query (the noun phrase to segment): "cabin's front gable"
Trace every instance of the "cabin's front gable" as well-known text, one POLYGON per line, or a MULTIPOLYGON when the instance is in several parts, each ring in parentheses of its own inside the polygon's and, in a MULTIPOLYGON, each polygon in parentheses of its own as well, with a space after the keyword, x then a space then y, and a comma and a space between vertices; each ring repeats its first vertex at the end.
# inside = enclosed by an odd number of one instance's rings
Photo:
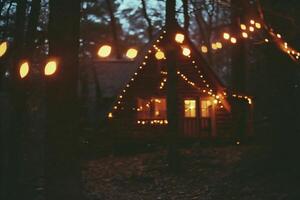
MULTIPOLYGON (((186 44, 194 51, 188 56, 181 56, 176 58, 177 64, 177 82, 178 108, 179 126, 182 136, 197 137, 209 137, 226 136, 230 135, 231 129, 231 120, 230 105, 228 101, 226 92, 222 84, 208 67, 200 55, 194 48, 192 44, 186 44)), ((168 83, 167 76, 167 69, 165 59, 157 59, 157 52, 162 51, 158 48, 163 48, 164 44, 163 40, 156 40, 143 56, 143 59, 137 67, 137 69, 119 94, 115 103, 112 109, 108 116, 111 122, 123 132, 127 131, 131 134, 143 135, 146 133, 158 135, 166 133, 165 129, 168 124, 167 115, 166 87, 168 83)), ((177 46, 178 51, 181 52, 181 47, 177 46)))

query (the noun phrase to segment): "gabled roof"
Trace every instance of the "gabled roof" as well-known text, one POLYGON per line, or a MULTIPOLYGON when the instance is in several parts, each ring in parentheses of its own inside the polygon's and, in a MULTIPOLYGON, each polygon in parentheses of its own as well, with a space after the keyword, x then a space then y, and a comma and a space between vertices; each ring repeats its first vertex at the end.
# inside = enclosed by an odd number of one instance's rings
MULTIPOLYGON (((204 93, 209 95, 219 101, 222 100, 222 103, 227 110, 230 111, 230 105, 226 98, 226 89, 223 84, 210 67, 202 55, 197 49, 181 28, 178 28, 178 31, 185 35, 185 40, 183 45, 191 49, 191 57, 183 59, 183 55, 179 60, 183 61, 178 67, 178 73, 185 82, 199 91, 199 93, 204 93)), ((164 49, 165 46, 169 46, 171 44, 168 44, 164 37, 167 31, 161 30, 154 38, 152 41, 147 44, 145 49, 141 52, 137 60, 132 64, 136 65, 132 68, 137 70, 135 72, 131 71, 132 75, 128 80, 127 84, 124 84, 117 97, 117 99, 113 107, 113 111, 121 110, 125 109, 127 96, 131 96, 138 95, 133 92, 127 92, 131 90, 131 86, 136 87, 141 87, 141 85, 146 84, 154 86, 154 84, 146 81, 157 81, 157 77, 155 80, 147 79, 148 80, 142 79, 144 80, 139 79, 140 75, 144 72, 144 68, 149 68, 152 66, 147 66, 147 62, 154 57, 155 53, 159 48, 164 49), (139 84, 134 84, 138 80, 139 84)), ((174 42, 172 45, 181 52, 181 45, 174 42)), ((151 73, 155 71, 147 71, 147 73, 151 73)))

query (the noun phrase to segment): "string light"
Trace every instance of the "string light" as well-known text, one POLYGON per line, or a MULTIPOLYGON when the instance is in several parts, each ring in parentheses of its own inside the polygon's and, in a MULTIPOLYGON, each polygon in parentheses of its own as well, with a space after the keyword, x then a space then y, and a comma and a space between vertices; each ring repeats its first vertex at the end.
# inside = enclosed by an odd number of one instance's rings
POLYGON ((26 77, 29 73, 29 68, 30 70, 29 65, 29 63, 27 62, 25 62, 21 64, 19 70, 19 74, 21 78, 22 79, 26 77))
POLYGON ((6 42, 2 42, 0 45, 0 58, 5 55, 5 54, 7 51, 8 47, 8 43, 6 42))
POLYGON ((225 40, 229 40, 230 38, 230 34, 229 33, 225 33, 224 32, 223 37, 225 40))
POLYGON ((178 43, 182 44, 184 42, 185 38, 185 36, 181 33, 177 33, 175 36, 175 41, 178 43))
POLYGON ((242 30, 246 30, 247 28, 248 27, 244 24, 241 24, 240 27, 242 30))
POLYGON ((108 57, 111 53, 112 49, 112 47, 108 45, 104 45, 100 47, 98 51, 98 56, 102 58, 108 57))
POLYGON ((248 33, 244 32, 242 32, 242 37, 244 38, 248 38, 248 33))
POLYGON ((231 43, 236 44, 237 43, 237 39, 235 37, 231 37, 230 39, 231 43))
POLYGON ((208 48, 204 45, 202 45, 201 48, 202 53, 207 53, 208 52, 208 48))
POLYGON ((46 65, 44 69, 44 73, 46 76, 50 76, 54 74, 55 74, 55 73, 57 69, 57 62, 55 61, 49 61, 46 65))
POLYGON ((132 48, 131 48, 127 50, 126 57, 130 59, 133 59, 137 56, 138 52, 136 49, 132 48))

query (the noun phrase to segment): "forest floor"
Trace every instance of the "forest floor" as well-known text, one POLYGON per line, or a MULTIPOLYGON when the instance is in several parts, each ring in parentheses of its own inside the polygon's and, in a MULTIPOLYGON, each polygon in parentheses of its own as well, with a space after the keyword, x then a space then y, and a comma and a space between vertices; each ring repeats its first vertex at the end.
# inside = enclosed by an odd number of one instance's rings
POLYGON ((109 155, 98 158, 85 161, 83 172, 85 191, 89 200, 103 199, 108 200, 154 200, 159 199, 166 200, 173 199, 180 200, 184 199, 209 200, 298 200, 300 199, 300 179, 287 173, 281 173, 285 170, 275 170, 272 165, 265 156, 266 149, 263 149, 257 145, 242 145, 204 146, 200 144, 194 144, 180 149, 182 170, 176 174, 169 172, 167 161, 167 153, 166 148, 160 147, 154 151, 145 153, 137 153, 117 156, 109 155))

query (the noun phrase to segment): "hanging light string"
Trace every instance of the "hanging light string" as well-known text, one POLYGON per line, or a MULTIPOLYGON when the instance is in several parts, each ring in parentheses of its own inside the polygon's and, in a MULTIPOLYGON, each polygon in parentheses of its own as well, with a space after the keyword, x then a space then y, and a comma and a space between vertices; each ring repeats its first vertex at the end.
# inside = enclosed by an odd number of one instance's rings
MULTIPOLYGON (((138 68, 137 72, 135 72, 133 76, 122 91, 118 96, 113 106, 113 110, 108 113, 108 118, 113 118, 115 113, 120 110, 124 110, 124 98, 127 92, 134 82, 139 74, 143 71, 147 64, 149 57, 153 51, 163 53, 161 49, 157 46, 161 41, 166 33, 164 29, 163 32, 152 46, 152 51, 150 48, 144 58, 143 62, 138 68)), ((203 84, 205 85, 206 89, 196 86, 195 82, 191 81, 187 76, 179 71, 177 73, 186 83, 199 90, 203 93, 205 93, 212 97, 217 104, 222 104, 226 103, 221 101, 226 99, 224 98, 227 96, 227 92, 223 91, 218 94, 212 89, 210 85, 204 77, 197 65, 195 60, 191 61, 193 67, 197 72, 203 84)), ((252 99, 248 96, 239 95, 235 94, 231 94, 231 97, 240 99, 247 100, 249 104, 252 104, 252 99)), ((188 59, 191 59, 191 52, 187 47, 182 47, 183 53, 188 59)), ((168 79, 165 78, 161 81, 159 89, 163 89, 168 79)), ((237 42, 236 38, 229 35, 229 38, 232 44, 237 42)), ((164 121, 154 122, 154 121, 150 124, 168 124, 164 121)), ((222 44, 218 41, 215 45, 220 46, 217 48, 221 48, 222 44)), ((133 107, 131 110, 138 111, 138 108, 133 107)), ((165 75, 168 73, 163 71, 160 74, 165 75)), ((140 121, 141 124, 146 124, 146 121, 140 121)), ((165 59, 164 54, 160 59, 165 59)))

